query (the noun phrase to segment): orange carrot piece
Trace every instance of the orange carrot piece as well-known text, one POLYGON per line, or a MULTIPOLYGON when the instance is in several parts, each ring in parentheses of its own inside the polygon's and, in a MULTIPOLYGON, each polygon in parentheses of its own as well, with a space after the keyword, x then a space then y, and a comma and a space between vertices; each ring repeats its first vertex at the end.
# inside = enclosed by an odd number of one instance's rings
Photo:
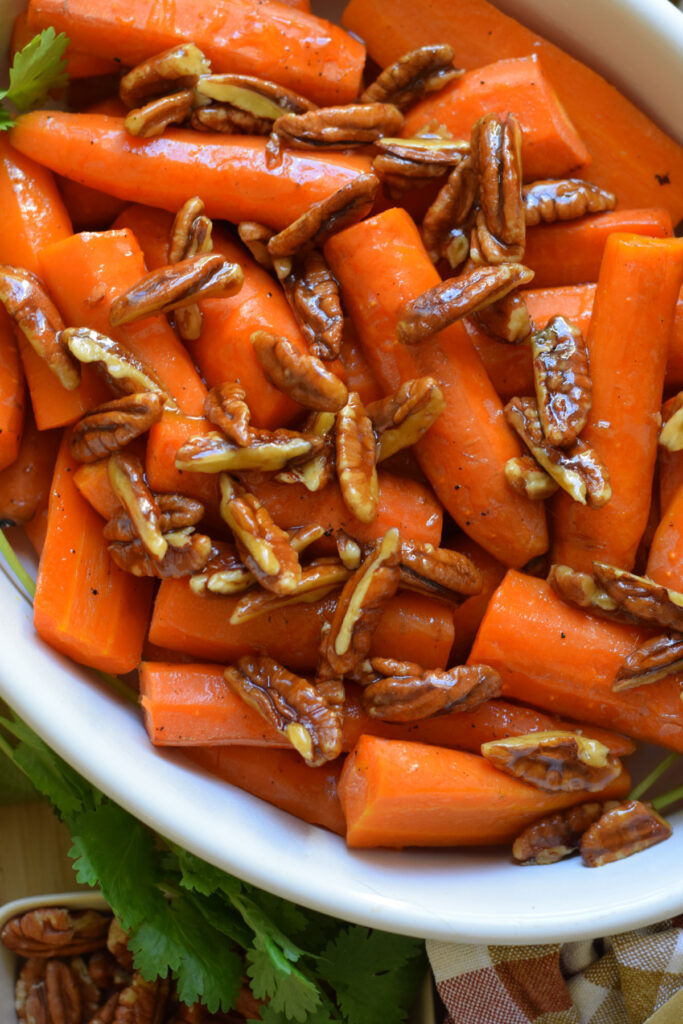
POLYGON ((164 412, 161 419, 153 425, 147 435, 146 472, 149 484, 153 491, 162 493, 179 492, 202 502, 218 516, 219 496, 217 475, 186 472, 175 468, 176 451, 193 436, 204 436, 213 429, 213 425, 203 417, 190 417, 172 412, 164 412))
POLYGON ((444 546, 459 551, 472 560, 481 573, 483 583, 481 593, 467 598, 462 604, 453 609, 454 642, 450 657, 450 664, 463 664, 469 655, 474 639, 491 597, 501 582, 507 570, 504 565, 467 536, 460 536, 448 542, 444 546))
POLYGON ((30 409, 27 412, 16 460, 0 472, 0 520, 6 524, 23 524, 31 520, 49 495, 52 478, 60 437, 58 430, 39 432, 30 409))
POLYGON ((39 557, 44 546, 47 534, 47 530, 49 503, 49 493, 44 496, 30 520, 23 525, 24 532, 35 552, 39 557))
POLYGON ((666 390, 678 391, 683 389, 683 289, 678 299, 669 348, 665 381, 666 390))
POLYGON ((132 204, 125 207, 118 215, 112 226, 116 230, 128 229, 135 237, 143 253, 147 270, 154 270, 169 264, 169 250, 170 232, 173 221, 173 215, 167 211, 141 204, 132 204))
POLYGON ((345 831, 345 823, 337 791, 337 786, 343 763, 341 758, 314 769, 308 767, 298 753, 292 750, 215 746, 185 748, 183 753, 195 764, 221 779, 262 799, 310 824, 321 826, 342 836, 345 831))
POLYGON ((125 200, 121 200, 106 193, 89 187, 64 176, 58 176, 57 184, 76 232, 85 231, 98 231, 108 229, 127 204, 125 200))
MULTIPOLYGON (((106 74, 117 73, 120 69, 120 64, 105 57, 96 57, 89 54, 76 52, 70 44, 65 51, 66 69, 70 79, 91 77, 106 74)), ((10 64, 18 50, 23 49, 34 37, 36 33, 34 29, 28 25, 28 13, 24 11, 17 15, 14 21, 10 43, 10 64)))
POLYGON ((121 503, 110 484, 107 457, 94 462, 79 465, 73 475, 74 483, 79 492, 102 518, 108 520, 121 512, 121 503))
POLYGON ((204 0, 199 18, 195 0, 175 0, 171 6, 160 8, 156 0, 118 0, 115 9, 90 0, 32 0, 29 10, 30 27, 41 29, 51 25, 58 31, 64 31, 78 50, 109 58, 113 53, 124 65, 132 66, 160 52, 190 39, 206 54, 214 71, 254 75, 275 81, 309 97, 320 105, 351 103, 359 93, 365 58, 364 45, 340 28, 291 6, 266 0, 204 0))
MULTIPOLYGON (((194 595, 186 580, 163 580, 156 599, 149 634, 150 641, 154 644, 209 660, 231 662, 248 653, 266 653, 295 671, 313 670, 317 663, 321 627, 331 616, 336 605, 337 595, 332 595, 309 604, 293 604, 239 625, 231 625, 229 621, 239 597, 194 595)), ((403 592, 387 602, 373 639, 372 654, 419 662, 430 667, 444 667, 454 638, 450 609, 434 599, 403 592)))
POLYGON ((12 323, 3 308, 0 312, 0 471, 11 465, 18 457, 24 417, 25 389, 24 377, 12 323))
POLYGON ((56 650, 80 663, 109 673, 125 673, 135 668, 140 660, 154 588, 153 580, 136 577, 119 569, 111 561, 99 517, 79 493, 72 481, 77 465, 69 453, 69 432, 65 432, 56 463, 50 500, 47 533, 40 561, 34 605, 34 625, 40 637, 56 650))
POLYGON ((587 176, 598 184, 615 192, 624 208, 668 207, 675 225, 683 216, 683 149, 599 74, 485 0, 432 0, 427 18, 408 0, 351 0, 343 14, 343 25, 366 40, 370 56, 382 67, 393 62, 402 54, 424 44, 451 43, 458 65, 471 70, 501 59, 520 58, 536 53, 564 108, 592 156, 587 176))
POLYGON ((617 730, 637 740, 653 742, 683 752, 683 721, 680 710, 680 675, 640 688, 614 693, 611 688, 621 664, 653 631, 598 619, 567 603, 554 593, 545 581, 510 571, 492 598, 472 649, 469 662, 488 664, 497 669, 503 680, 503 695, 536 706, 550 713, 571 716, 579 712, 582 721, 617 730))
POLYGON ((607 238, 616 231, 661 238, 673 236, 671 217, 666 208, 632 209, 620 209, 588 216, 573 221, 539 225, 528 230, 523 263, 535 272, 534 286, 538 288, 578 284, 597 281, 607 238))
POLYGON ((431 122, 443 124, 455 138, 469 138, 472 126, 484 114, 494 112, 504 117, 509 113, 515 114, 522 130, 522 163, 524 178, 528 181, 552 177, 565 177, 575 174, 590 163, 590 154, 560 103, 535 54, 518 59, 497 61, 469 72, 437 92, 428 95, 408 112, 402 135, 411 136, 431 122))
POLYGON ((395 333, 403 305, 441 281, 422 244, 417 228, 404 210, 393 209, 355 225, 332 237, 325 247, 327 258, 342 288, 344 299, 355 323, 367 360, 386 393, 396 389, 402 381, 426 374, 436 377, 445 395, 446 409, 416 446, 418 461, 442 503, 461 528, 504 563, 520 566, 546 549, 548 542, 543 508, 514 492, 506 483, 503 472, 505 462, 522 451, 505 422, 502 406, 463 327, 459 322, 410 348, 397 342, 395 333))
MULTIPOLYGON (((462 846, 502 844, 513 840, 531 822, 552 812, 595 798, 590 792, 549 794, 499 771, 480 755, 417 743, 363 736, 347 759, 339 781, 338 791, 347 824, 346 840, 350 847, 462 846)), ((601 798, 625 797, 631 781, 624 770, 621 775, 601 792, 601 798)))
POLYGON ((42 275, 61 312, 71 326, 87 327, 114 338, 151 368, 185 413, 198 416, 202 413, 206 391, 184 347, 164 317, 150 317, 122 327, 111 327, 109 320, 111 306, 116 297, 138 282, 145 272, 143 255, 131 232, 125 230, 73 235, 42 250, 39 257, 42 275))
POLYGON ((345 321, 340 359, 346 372, 346 381, 349 391, 358 393, 364 405, 368 405, 373 402, 382 398, 384 393, 375 376, 365 355, 353 322, 348 317, 345 321))
MULTIPOLYGON (((683 590, 683 486, 679 486, 673 496, 663 508, 663 514, 654 534, 649 553, 646 570, 646 575, 662 585, 677 591, 683 590)), ((682 473, 679 460, 679 473, 682 473)))
POLYGON ((553 560, 590 572, 594 559, 629 570, 634 564, 637 548, 647 522, 656 456, 659 415, 670 334, 683 275, 683 240, 646 238, 642 236, 613 234, 607 240, 587 342, 593 383, 593 403, 582 438, 597 454, 609 472, 613 497, 599 510, 580 505, 562 491, 552 502, 555 515, 555 540, 553 560))

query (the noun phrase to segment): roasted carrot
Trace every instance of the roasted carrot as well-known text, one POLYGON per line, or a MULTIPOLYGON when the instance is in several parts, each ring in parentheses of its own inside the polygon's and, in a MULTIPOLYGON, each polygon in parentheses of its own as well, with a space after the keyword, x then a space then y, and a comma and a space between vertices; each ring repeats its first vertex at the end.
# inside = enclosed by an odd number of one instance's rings
POLYGON ((184 749, 183 753, 195 764, 221 779, 262 799, 310 824, 321 826, 341 835, 345 833, 345 824, 337 791, 337 785, 342 766, 342 758, 315 769, 309 768, 297 752, 290 750, 236 747, 208 746, 184 749))
POLYGON ((492 595, 499 585, 506 573, 506 566, 499 561, 467 536, 461 535, 448 542, 443 546, 459 551, 472 560, 481 574, 483 583, 481 593, 467 598, 461 605, 453 609, 454 642, 450 657, 450 664, 460 664, 465 662, 469 654, 478 629, 492 595))
POLYGON ((503 680, 503 695, 533 705, 551 713, 570 716, 580 714, 582 721, 621 731, 634 738, 660 744, 683 752, 683 723, 680 712, 680 676, 642 687, 615 693, 611 688, 621 664, 652 632, 637 627, 601 620, 573 607, 554 593, 545 581, 510 571, 492 598, 470 654, 470 662, 489 664, 499 671, 503 680))
POLYGON ((0 472, 13 463, 18 456, 24 416, 25 390, 24 375, 14 334, 13 325, 3 309, 0 313, 0 472))
POLYGON ((455 138, 469 138, 472 126, 484 113, 495 112, 504 117, 509 113, 515 114, 522 130, 522 162, 524 178, 528 181, 552 177, 566 177, 577 172, 591 162, 589 152, 558 100, 537 57, 533 54, 519 59, 497 61, 467 73, 443 89, 428 95, 408 112, 403 135, 412 136, 428 123, 443 124, 455 138))
POLYGON ((211 62, 214 71, 254 75, 275 81, 307 96, 318 104, 349 103, 358 95, 365 58, 364 46, 335 25, 302 11, 270 0, 204 0, 200 18, 194 0, 176 0, 171 7, 160 9, 154 0, 120 0, 114 9, 90 0, 32 0, 29 10, 29 24, 34 30, 53 25, 57 31, 64 31, 78 50, 108 58, 113 54, 125 65, 130 66, 189 39, 193 40, 211 62))
POLYGON ((126 201, 89 187, 66 177, 60 176, 57 180, 58 187, 76 232, 84 231, 105 230, 111 227, 113 222, 127 205, 126 201))
POLYGON ((62 440, 52 483, 46 537, 40 560, 34 604, 34 624, 39 636, 53 648, 78 662, 106 672, 125 673, 135 668, 140 660, 154 588, 152 580, 138 578, 117 568, 111 560, 103 534, 101 520, 72 483, 76 464, 69 454, 69 431, 62 440))
POLYGON ((645 574, 662 585, 677 591, 683 590, 683 487, 679 486, 665 507, 651 543, 645 574))
POLYGON ((127 229, 134 235, 144 255, 147 270, 154 270, 169 264, 169 250, 170 232, 173 221, 173 215, 167 211, 141 204, 131 204, 121 211, 112 225, 115 230, 127 229))
MULTIPOLYGON (((209 660, 230 662, 247 653, 265 653, 296 671, 313 670, 317 662, 321 627, 332 615, 337 599, 335 594, 309 604, 294 604, 274 610, 269 614, 237 625, 231 625, 229 619, 238 601, 237 597, 193 594, 186 580, 163 580, 157 595, 148 638, 154 644, 209 660)), ((415 594, 402 592, 388 601, 373 639, 372 654, 407 660, 435 667, 446 665, 453 638, 453 629, 450 609, 438 601, 415 594)))
POLYGON ((613 234, 607 240, 587 342, 593 383, 593 404, 581 438, 594 449, 609 472, 613 497, 598 510, 582 506, 562 492, 552 501, 555 515, 554 561, 590 572, 593 559, 630 570, 647 521, 657 445, 658 421, 670 335, 683 274, 683 241, 676 239, 654 239, 641 236, 613 234))
POLYGON ((683 289, 678 299, 672 332, 670 341, 665 382, 666 390, 677 391, 683 389, 683 289))
POLYGON ((32 518, 49 494, 54 466, 60 439, 59 430, 38 431, 31 410, 28 408, 17 456, 11 465, 0 471, 0 520, 6 524, 24 524, 32 518))
POLYGON ((451 43, 459 66, 472 70, 497 60, 525 57, 536 52, 560 100, 591 156, 588 178, 616 193, 623 208, 668 207, 675 225, 683 216, 683 150, 599 74, 485 0, 432 0, 427 18, 408 0, 351 0, 343 14, 343 24, 366 40, 370 56, 381 66, 389 64, 408 51, 425 44, 451 43))
MULTIPOLYGON (((350 847, 463 846, 502 844, 511 841, 531 822, 555 811, 596 797, 588 792, 549 794, 499 771, 481 756, 418 743, 363 736, 347 759, 339 781, 338 790, 347 825, 346 840, 350 847)), ((601 793, 602 798, 626 796, 630 783, 627 773, 623 773, 601 793)))
POLYGON ((399 343, 394 336, 403 305, 440 281, 424 248, 415 225, 405 211, 395 208, 337 233, 325 246, 328 260, 339 281, 347 307, 354 320, 367 360, 385 392, 391 392, 407 379, 429 374, 437 379, 445 395, 447 407, 415 448, 421 467, 445 508, 466 533, 506 564, 521 565, 545 550, 548 544, 543 508, 514 493, 507 485, 502 471, 506 461, 521 451, 505 422, 501 404, 460 322, 410 348, 399 343))
POLYGON ((534 286, 538 288, 597 282, 607 237, 614 232, 623 232, 654 237, 671 237, 673 233, 671 217, 666 208, 620 209, 592 215, 572 221, 538 225, 528 230, 523 263, 535 272, 534 286))
MULTIPOLYGON (((79 53, 69 44, 65 53, 66 63, 66 70, 70 79, 85 78, 118 72, 120 67, 118 63, 106 57, 96 57, 86 53, 79 53)), ((10 46, 10 62, 14 57, 15 53, 24 48, 35 36, 35 29, 28 25, 28 13, 24 11, 17 15, 13 24, 10 46)))
POLYGON ((191 416, 202 414, 206 391, 185 349, 164 317, 149 317, 126 326, 112 327, 109 318, 112 303, 116 297, 137 283, 146 271, 142 253, 131 232, 125 230, 73 235, 42 250, 39 259, 43 278, 60 309, 71 326, 91 328, 116 340, 152 369, 182 410, 191 416))

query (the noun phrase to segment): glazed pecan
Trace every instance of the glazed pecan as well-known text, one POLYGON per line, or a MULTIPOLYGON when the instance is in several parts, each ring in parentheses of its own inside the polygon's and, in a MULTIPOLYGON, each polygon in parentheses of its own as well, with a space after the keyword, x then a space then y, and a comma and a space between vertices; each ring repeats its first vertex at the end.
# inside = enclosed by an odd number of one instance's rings
POLYGON ((559 731, 538 732, 482 743, 481 754, 498 769, 523 780, 540 789, 550 792, 599 791, 621 773, 621 762, 609 753, 608 748, 598 741, 576 733, 559 731))
POLYGON ((675 633, 666 634, 652 638, 630 654, 618 671, 611 689, 616 693, 639 686, 656 682, 673 674, 683 671, 683 636, 675 633))
POLYGON ((384 602, 397 591, 399 579, 400 539, 395 527, 387 532, 376 550, 370 553, 344 586, 335 610, 330 629, 322 636, 318 676, 323 680, 337 680, 356 671, 367 658, 373 634, 383 610, 384 602))
MULTIPOLYGON (((116 991, 104 1002, 89 1022, 89 1024, 113 1024, 117 1010, 120 992, 116 991)), ((131 981, 129 978, 127 984, 131 981)))
POLYGON ((532 500, 544 500, 552 496, 558 489, 558 483, 544 471, 536 461, 529 456, 512 457, 507 461, 504 468, 505 477, 510 486, 518 493, 532 500))
POLYGON ((533 272, 520 264, 511 262, 497 266, 475 267, 457 277, 445 280, 409 302, 403 307, 396 332, 399 341, 406 344, 414 344, 443 329, 457 320, 498 301, 515 289, 529 283, 533 277, 533 272))
POLYGON ((406 381, 392 395, 369 404, 366 409, 378 439, 377 463, 401 450, 414 444, 431 426, 445 408, 446 404, 443 392, 434 378, 427 376, 406 381))
POLYGON ((622 859, 644 850, 670 837, 672 831, 670 825, 652 808, 640 801, 632 800, 606 811, 583 835, 580 846, 581 856, 585 866, 596 867, 622 859))
POLYGON ((294 591, 301 579, 301 565, 288 535, 274 523, 269 513, 252 494, 225 474, 220 475, 221 506, 221 515, 235 536, 238 551, 244 563, 254 574, 263 587, 280 595, 286 595, 294 591))
POLYGON ((368 145, 385 135, 396 136, 403 125, 404 119, 399 109, 392 104, 378 103, 368 103, 328 107, 299 114, 284 114, 275 121, 267 149, 272 162, 278 158, 282 143, 291 148, 320 149, 343 149, 368 145))
POLYGON ((469 249, 469 241, 467 228, 478 191, 478 179, 472 158, 468 156, 458 163, 450 173, 448 179, 427 211, 421 225, 421 237, 432 261, 435 265, 443 258, 447 259, 452 269, 456 268, 466 259, 469 249))
POLYGON ((120 452, 110 456, 108 462, 108 474, 111 487, 127 514, 135 531, 146 551, 155 559, 162 560, 168 548, 168 543, 161 532, 160 511, 154 496, 146 483, 144 468, 140 459, 136 455, 120 452))
POLYGON ((579 179, 551 179, 537 181, 523 186, 522 195, 526 227, 535 226, 542 222, 547 223, 578 218, 590 213, 601 212, 614 209, 616 205, 616 195, 590 182, 579 179))
POLYGON ((293 461, 310 458, 322 448, 322 441, 313 434, 304 435, 282 429, 272 432, 253 432, 248 446, 237 446, 216 432, 188 439, 176 452, 175 463, 177 470, 204 473, 235 472, 250 470, 272 471, 281 470, 293 461))
POLYGON ((149 272, 135 285, 117 298, 111 305, 110 322, 113 326, 125 325, 146 317, 167 312, 190 305, 199 299, 222 297, 235 294, 242 287, 244 276, 241 267, 218 254, 202 254, 149 272))
MULTIPOLYGON (((430 163, 399 157, 390 152, 382 150, 373 158, 372 169, 382 183, 384 191, 392 200, 400 200, 407 191, 425 186, 439 178, 445 176, 449 169, 448 165, 436 162, 430 163)), ((397 140, 378 140, 380 142, 397 140)))
POLYGON ((458 605, 467 597, 481 592, 483 581, 481 573, 468 557, 454 550, 446 548, 435 548, 432 544, 401 540, 400 548, 400 568, 399 587, 436 597, 445 602, 458 605))
POLYGON ((325 199, 311 205, 307 211, 268 241, 268 252, 273 260, 290 256, 305 248, 319 247, 335 233, 362 219, 371 211, 379 186, 379 179, 373 173, 364 173, 356 176, 325 199))
POLYGON ((188 119, 192 111, 194 102, 194 92, 191 88, 178 92, 162 96, 153 100, 141 107, 130 110, 124 119, 124 127, 129 134, 142 138, 149 138, 161 135, 170 124, 181 124, 188 119))
POLYGON ((230 624, 235 625, 249 621, 266 614, 271 613, 274 609, 302 603, 315 603, 343 585, 348 579, 352 571, 334 559, 319 559, 312 562, 302 570, 301 579, 293 591, 284 596, 259 589, 247 593, 238 602, 230 618, 230 624))
POLYGON ((61 336, 73 356, 80 362, 93 365, 105 378, 108 384, 119 394, 135 394, 151 392, 158 394, 162 397, 165 410, 178 411, 177 405, 160 382, 152 369, 145 365, 135 356, 112 339, 88 328, 67 328, 61 332, 61 336))
POLYGON ((460 164, 470 151, 470 144, 465 140, 448 138, 438 135, 434 136, 420 134, 407 138, 399 138, 385 137, 378 140, 375 147, 381 152, 415 164, 427 165, 442 165, 444 169, 460 164))
POLYGON ((189 585, 191 590, 198 595, 209 593, 228 595, 241 593, 255 586, 256 579, 253 573, 245 566, 234 545, 218 541, 213 543, 212 549, 208 560, 200 573, 194 575, 190 578, 189 585))
POLYGON ((568 566, 555 564, 551 566, 548 576, 548 583, 557 594, 566 600, 600 617, 615 621, 634 623, 640 621, 619 606, 606 590, 597 584, 593 576, 587 573, 577 571, 568 566))
POLYGON ((112 1019, 112 1024, 162 1024, 170 986, 168 979, 159 979, 152 981, 145 980, 139 972, 135 972, 131 984, 117 994, 116 1010, 112 1019))
POLYGON ((499 341, 509 344, 519 344, 529 337, 533 329, 533 324, 528 311, 523 294, 514 292, 485 308, 475 312, 472 317, 489 336, 499 341))
POLYGON ((72 456, 79 462, 90 463, 122 449, 137 437, 148 431, 150 427, 160 419, 163 411, 163 398, 156 392, 144 392, 124 396, 98 406, 76 423, 72 430, 69 444, 72 456))
POLYGON ((542 818, 530 825, 515 839, 512 849, 512 856, 516 862, 524 864, 537 864, 542 865, 555 863, 579 850, 583 833, 601 817, 606 805, 596 800, 568 808, 542 818))
POLYGON ((250 337, 256 355, 269 381, 279 390, 306 408, 321 411, 335 412, 343 408, 348 398, 347 388, 342 381, 315 356, 302 352, 288 339, 257 330, 250 337))
POLYGON ((350 536, 342 529, 338 529, 335 533, 335 540, 339 557, 343 565, 350 570, 355 571, 360 566, 363 555, 361 547, 355 539, 350 536))
POLYGON ((351 392, 344 408, 337 414, 336 435, 336 458, 338 479, 344 503, 356 518, 365 523, 372 522, 376 518, 379 495, 379 487, 376 466, 376 443, 372 424, 357 392, 351 392))
POLYGON ((531 337, 531 348, 538 412, 545 437, 550 444, 564 448, 574 443, 586 423, 592 402, 592 381, 590 376, 587 351, 581 330, 562 316, 554 316, 543 329, 534 332, 531 337))
POLYGON ((65 908, 49 907, 31 911, 9 920, 0 933, 0 941, 13 952, 24 957, 49 957, 61 955, 79 955, 101 947, 107 934, 111 917, 92 910, 82 911, 71 911, 65 908))
POLYGON ((320 452, 305 462, 290 467, 276 477, 281 483, 302 483, 310 492, 315 492, 323 488, 332 477, 336 460, 336 449, 334 429, 336 424, 336 414, 329 412, 319 412, 311 415, 304 425, 306 433, 322 438, 323 446, 320 452))
POLYGON ((478 242, 489 263, 518 262, 523 258, 526 228, 524 207, 522 197, 521 131, 516 118, 510 113, 503 122, 496 114, 490 113, 479 119, 472 128, 471 139, 472 157, 479 181, 479 200, 482 214, 477 223, 478 242))
POLYGON ((190 127, 198 131, 216 132, 229 134, 268 135, 272 128, 273 122, 272 118, 260 118, 233 105, 208 102, 207 105, 195 107, 190 115, 190 127))
POLYGON ((371 661, 372 669, 381 676, 363 688, 361 699, 363 708, 371 717, 394 722, 410 722, 451 712, 472 710, 492 698, 500 696, 502 683, 500 676, 494 669, 484 665, 455 666, 449 670, 423 669, 415 674, 415 665, 374 657, 371 661))
POLYGON ((197 84, 197 94, 215 102, 210 108, 198 108, 197 115, 207 110, 224 114, 228 123, 239 126, 239 130, 247 129, 249 134, 268 134, 274 121, 286 113, 300 114, 316 109, 315 104, 303 97, 273 82, 246 75, 230 74, 210 74, 202 77, 197 84))
POLYGON ((336 359, 341 349, 344 322, 338 285, 320 249, 304 250, 292 260, 290 273, 282 280, 285 293, 313 355, 325 361, 336 359))
POLYGON ((442 88, 462 75, 463 71, 453 66, 453 49, 446 44, 419 47, 403 55, 394 63, 383 70, 378 77, 360 96, 360 103, 390 103, 403 111, 427 94, 442 88))
POLYGON ((149 555, 139 539, 126 542, 113 542, 109 544, 108 549, 113 561, 123 570, 137 576, 146 576, 158 578, 181 578, 194 575, 206 565, 212 549, 210 537, 184 530, 165 533, 164 539, 168 546, 164 557, 160 559, 149 555))
POLYGON ((119 86, 120 98, 129 109, 139 106, 156 97, 190 88, 196 84, 200 75, 207 75, 210 71, 210 65, 204 55, 192 42, 178 45, 143 61, 122 77, 119 86))
POLYGON ((683 449, 683 391, 667 401, 662 408, 662 415, 663 425, 659 437, 659 443, 670 451, 675 452, 683 449))
POLYGON ((318 766, 339 756, 341 749, 342 735, 341 720, 338 710, 331 707, 310 682, 295 675, 270 657, 246 656, 239 659, 235 666, 225 668, 225 677, 230 686, 252 707, 256 710, 286 738, 310 766, 318 766))
MULTIPOLYGON (((185 202, 176 214, 171 229, 168 255, 169 263, 174 264, 195 256, 211 252, 213 247, 212 236, 212 221, 203 214, 204 204, 200 197, 195 196, 185 202)), ((199 339, 202 328, 202 314, 198 305, 194 303, 175 310, 174 317, 175 326, 181 338, 186 341, 199 339)))
POLYGON ((66 390, 74 390, 80 383, 80 367, 66 348, 62 334, 64 324, 58 311, 47 294, 43 284, 38 277, 26 270, 6 265, 0 265, 0 302, 33 349, 48 366, 66 390))
POLYGON ((569 451, 552 446, 544 437, 537 405, 534 398, 513 398, 505 407, 505 415, 508 422, 518 434, 542 468, 576 501, 594 508, 602 507, 612 496, 607 470, 599 461, 595 452, 578 439, 569 451))
POLYGON ((251 442, 252 436, 252 429, 250 425, 250 411, 246 401, 246 392, 237 382, 227 381, 222 384, 211 389, 208 393, 204 406, 204 412, 207 418, 221 430, 225 436, 238 445, 247 447, 251 442))
POLYGON ((617 604, 619 608, 631 616, 636 621, 649 625, 655 625, 678 632, 683 632, 683 594, 662 586, 647 578, 597 562, 593 562, 594 579, 617 604))
MULTIPOLYGON (((178 493, 161 493, 153 495, 159 510, 159 519, 160 529, 163 534, 184 529, 196 525, 204 516, 204 506, 199 501, 178 493)), ((122 513, 109 519, 104 529, 105 539, 113 541, 127 541, 134 540, 138 535, 131 519, 126 513, 122 513)))
POLYGON ((268 250, 268 243, 275 233, 272 229, 253 221, 243 221, 238 224, 238 232, 240 239, 249 250, 255 261, 264 269, 271 271, 273 267, 273 260, 268 250))

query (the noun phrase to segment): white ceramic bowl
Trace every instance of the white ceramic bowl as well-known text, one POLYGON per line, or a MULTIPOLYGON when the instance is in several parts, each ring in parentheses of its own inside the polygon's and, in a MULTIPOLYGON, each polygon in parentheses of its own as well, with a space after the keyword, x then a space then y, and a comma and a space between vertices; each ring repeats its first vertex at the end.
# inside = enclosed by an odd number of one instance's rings
MULTIPOLYGON (((113 798, 166 836, 228 871, 273 892, 346 919, 403 933, 465 942, 534 943, 590 937, 626 930, 683 911, 683 814, 675 815, 675 837, 640 856, 591 872, 574 859, 549 868, 512 866, 507 850, 469 851, 349 852, 340 838, 305 824, 203 773, 176 753, 151 748, 137 712, 104 689, 92 675, 61 658, 35 638, 29 605, 11 582, 0 575, 0 619, 4 633, 0 658, 0 694, 71 764, 113 798)), ((500 4, 592 60, 599 69, 628 86, 628 91, 672 130, 680 113, 675 93, 683 55, 683 17, 664 0, 508 0, 500 4)))

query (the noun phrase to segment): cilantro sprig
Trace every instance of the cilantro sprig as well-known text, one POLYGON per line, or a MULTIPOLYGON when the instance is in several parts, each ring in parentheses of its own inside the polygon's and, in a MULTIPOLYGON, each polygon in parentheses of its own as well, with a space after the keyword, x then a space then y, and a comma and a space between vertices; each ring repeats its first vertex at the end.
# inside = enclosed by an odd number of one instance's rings
POLYGON ((0 130, 6 130, 13 126, 15 119, 12 109, 7 107, 7 101, 18 111, 25 111, 44 102, 51 90, 64 87, 68 82, 65 54, 69 41, 68 37, 63 33, 56 34, 54 28, 49 27, 36 36, 16 54, 9 72, 9 88, 0 91, 0 130))

